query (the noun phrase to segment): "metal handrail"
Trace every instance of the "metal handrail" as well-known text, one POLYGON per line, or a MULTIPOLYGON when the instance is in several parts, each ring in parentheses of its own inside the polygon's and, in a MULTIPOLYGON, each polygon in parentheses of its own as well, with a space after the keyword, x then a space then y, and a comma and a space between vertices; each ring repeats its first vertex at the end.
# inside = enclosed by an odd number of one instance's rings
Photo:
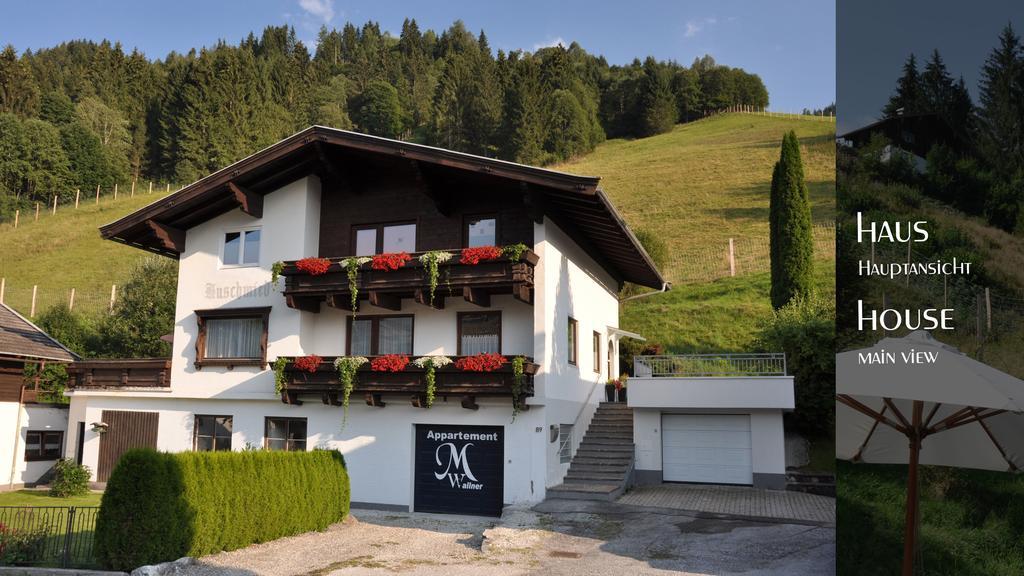
POLYGON ((786 358, 784 353, 748 353, 746 354, 698 354, 676 355, 634 355, 634 377, 736 377, 787 376, 786 358))

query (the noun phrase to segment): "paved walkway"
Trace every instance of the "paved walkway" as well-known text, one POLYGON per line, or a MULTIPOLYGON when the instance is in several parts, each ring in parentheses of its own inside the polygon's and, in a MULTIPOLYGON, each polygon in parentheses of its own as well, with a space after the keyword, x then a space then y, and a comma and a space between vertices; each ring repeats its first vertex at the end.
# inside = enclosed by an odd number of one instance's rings
POLYGON ((706 485, 662 484, 660 485, 635 487, 616 501, 621 504, 730 515, 744 517, 790 520, 835 525, 835 499, 823 496, 794 492, 730 486, 706 485))

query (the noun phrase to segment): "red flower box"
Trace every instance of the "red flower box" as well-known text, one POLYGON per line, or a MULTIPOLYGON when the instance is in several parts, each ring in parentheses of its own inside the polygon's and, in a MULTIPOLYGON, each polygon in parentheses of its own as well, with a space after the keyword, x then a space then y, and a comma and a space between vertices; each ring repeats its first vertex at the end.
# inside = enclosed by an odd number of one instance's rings
POLYGON ((319 355, 308 355, 302 357, 296 358, 293 363, 295 368, 306 372, 313 373, 317 372, 322 359, 319 355))
POLYGON ((410 361, 408 356, 399 354, 389 354, 374 358, 371 362, 371 368, 373 371, 388 372, 400 372, 404 370, 410 361))
POLYGON ((502 250, 496 246, 483 246, 479 247, 466 248, 462 249, 460 263, 474 265, 482 261, 494 260, 502 257, 502 250))
POLYGON ((322 258, 311 257, 301 259, 296 262, 296 269, 314 276, 325 274, 328 270, 331 264, 330 259, 322 258))
POLYGON ((476 355, 459 358, 455 363, 455 367, 460 370, 475 372, 491 372, 500 369, 504 364, 508 362, 507 358, 500 354, 494 353, 482 353, 476 355))
POLYGON ((407 262, 411 260, 411 256, 405 252, 399 253, 387 253, 375 255, 372 258, 371 268, 375 270, 396 270, 403 267, 407 262))

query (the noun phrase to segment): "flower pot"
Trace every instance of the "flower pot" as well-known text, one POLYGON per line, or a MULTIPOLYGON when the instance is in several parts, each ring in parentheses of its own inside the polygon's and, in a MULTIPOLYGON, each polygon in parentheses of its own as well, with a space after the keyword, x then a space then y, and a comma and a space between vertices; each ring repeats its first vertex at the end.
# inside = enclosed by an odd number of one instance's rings
POLYGON ((605 385, 606 399, 607 402, 615 402, 615 389, 614 385, 609 384, 605 385))
POLYGON ((623 403, 627 402, 627 389, 625 388, 621 388, 623 389, 618 390, 618 402, 623 403))

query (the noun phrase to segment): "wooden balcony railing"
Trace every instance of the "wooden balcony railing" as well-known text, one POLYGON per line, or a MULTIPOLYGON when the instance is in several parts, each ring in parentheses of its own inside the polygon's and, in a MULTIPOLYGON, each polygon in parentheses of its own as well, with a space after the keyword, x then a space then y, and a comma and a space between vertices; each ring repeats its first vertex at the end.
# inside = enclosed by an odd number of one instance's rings
MULTIPOLYGON (((533 377, 539 368, 530 358, 525 358, 519 392, 515 393, 513 357, 507 357, 509 361, 496 370, 488 372, 479 372, 460 370, 453 364, 435 369, 435 397, 439 399, 450 396, 459 397, 463 408, 476 409, 475 398, 479 396, 496 397, 509 397, 522 409, 526 409, 525 399, 534 395, 533 377)), ((369 406, 384 407, 383 395, 402 395, 411 400, 413 406, 424 407, 426 390, 425 370, 411 363, 401 372, 373 371, 368 361, 358 369, 349 402, 360 395, 369 406)), ((340 405, 342 388, 334 363, 336 357, 323 357, 316 372, 311 373, 297 368, 293 365, 294 357, 289 357, 284 372, 285 382, 281 394, 282 402, 289 404, 301 404, 300 395, 318 395, 324 404, 340 405)), ((451 356, 452 360, 458 360, 459 356, 451 356)))
POLYGON ((74 389, 107 388, 170 388, 171 359, 167 358, 146 358, 144 359, 99 359, 83 360, 69 364, 67 370, 69 376, 68 387, 74 389))
MULTIPOLYGON (((479 306, 489 307, 491 295, 508 294, 524 302, 533 303, 534 269, 540 258, 533 252, 527 249, 515 262, 506 256, 473 264, 461 264, 459 249, 448 250, 453 256, 449 261, 438 265, 437 286, 431 303, 429 272, 419 259, 423 252, 410 253, 411 260, 398 270, 373 270, 370 262, 360 265, 355 283, 358 301, 366 300, 372 305, 393 310, 400 310, 402 298, 410 298, 421 304, 443 309, 446 297, 460 297, 479 306)), ((285 279, 284 296, 289 307, 318 313, 321 301, 332 307, 351 309, 351 290, 347 271, 341 265, 343 258, 330 258, 331 265, 326 273, 315 276, 298 269, 295 261, 285 261, 281 274, 285 279)))

